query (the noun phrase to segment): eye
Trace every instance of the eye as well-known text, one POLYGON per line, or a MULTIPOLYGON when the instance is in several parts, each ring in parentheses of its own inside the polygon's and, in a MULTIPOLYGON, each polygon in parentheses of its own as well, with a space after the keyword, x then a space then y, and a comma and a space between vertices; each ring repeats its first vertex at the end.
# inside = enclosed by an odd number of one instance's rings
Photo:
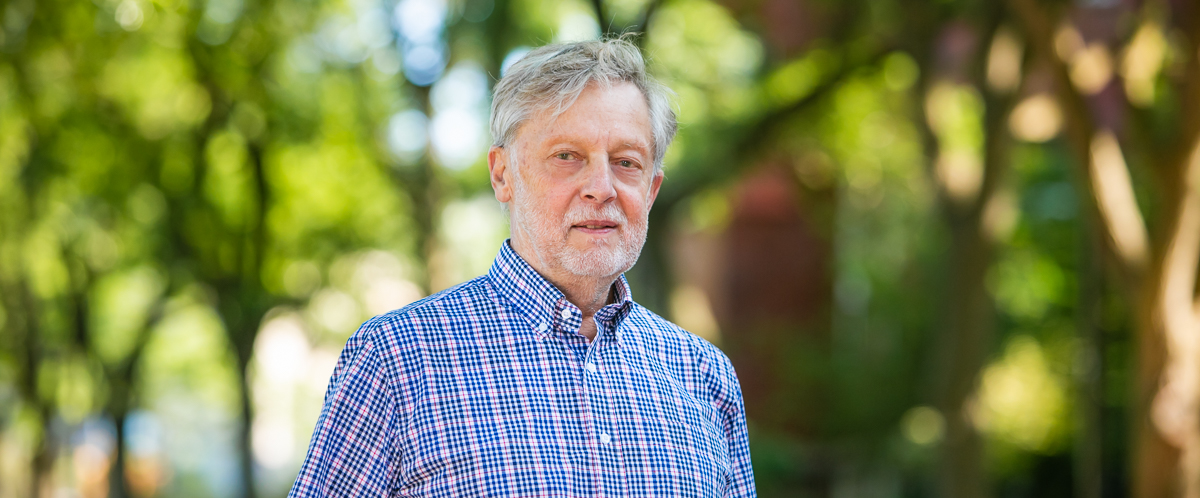
POLYGON ((560 152, 555 155, 555 157, 561 160, 570 160, 571 158, 571 154, 567 152, 560 152))
POLYGON ((622 167, 625 168, 631 168, 636 167, 636 164, 631 161, 627 160, 620 160, 618 164, 622 167))

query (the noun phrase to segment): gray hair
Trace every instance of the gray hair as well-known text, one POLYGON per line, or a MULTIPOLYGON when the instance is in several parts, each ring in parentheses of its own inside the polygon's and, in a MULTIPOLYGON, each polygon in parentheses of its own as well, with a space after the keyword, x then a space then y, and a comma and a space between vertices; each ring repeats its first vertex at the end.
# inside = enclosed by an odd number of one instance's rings
POLYGON ((511 66, 495 86, 491 110, 490 129, 495 146, 504 147, 513 144, 518 129, 533 113, 552 108, 555 116, 569 108, 590 83, 609 85, 615 82, 631 82, 645 95, 651 124, 655 173, 662 171, 663 158, 677 130, 676 116, 670 105, 669 96, 671 91, 647 73, 644 60, 639 49, 624 37, 550 45, 535 49, 511 66))

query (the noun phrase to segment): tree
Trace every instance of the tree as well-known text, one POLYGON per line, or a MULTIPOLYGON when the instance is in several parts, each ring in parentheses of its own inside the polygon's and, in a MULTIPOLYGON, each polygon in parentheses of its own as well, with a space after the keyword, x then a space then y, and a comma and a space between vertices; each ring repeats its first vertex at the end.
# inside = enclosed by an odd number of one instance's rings
POLYGON ((1136 453, 1133 495, 1138 496, 1200 496, 1200 363, 1195 336, 1200 329, 1200 299, 1197 295, 1197 267, 1200 262, 1200 62, 1195 55, 1200 47, 1200 10, 1193 5, 1176 6, 1149 2, 1143 7, 1141 28, 1127 40, 1124 78, 1096 83, 1088 79, 1087 66, 1099 58, 1111 58, 1110 44, 1123 33, 1108 33, 1081 47, 1078 34, 1069 22, 1070 10, 1054 9, 1031 0, 1009 1, 1038 57, 1053 67, 1056 94, 1064 111, 1069 142, 1077 161, 1076 172, 1090 212, 1104 238, 1107 256, 1136 312, 1137 370, 1133 401, 1136 453), (1156 12, 1171 12, 1166 17, 1182 34, 1183 68, 1161 76, 1166 84, 1158 85, 1154 54, 1136 54, 1137 42, 1148 43, 1165 28, 1156 12), (1165 133, 1151 133, 1143 109, 1150 104, 1165 105, 1173 98, 1180 109, 1169 117, 1165 133), (1134 125, 1124 129, 1104 115, 1118 108, 1132 116, 1134 125), (1147 180, 1135 186, 1127 165, 1141 167, 1147 180), (1149 192, 1153 202, 1138 202, 1137 191, 1149 192), (1101 91, 1122 84, 1125 91, 1101 91), (1156 100, 1154 91, 1168 93, 1156 100), (1147 99, 1145 81, 1152 85, 1147 99))

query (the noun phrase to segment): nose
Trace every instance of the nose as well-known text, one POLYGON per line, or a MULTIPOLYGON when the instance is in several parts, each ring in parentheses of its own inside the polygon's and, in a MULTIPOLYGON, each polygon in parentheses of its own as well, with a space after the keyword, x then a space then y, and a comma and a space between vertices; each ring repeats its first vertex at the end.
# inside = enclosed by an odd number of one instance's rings
POLYGON ((583 169, 584 181, 580 194, 585 200, 602 204, 615 198, 616 192, 612 179, 610 169, 607 165, 607 161, 606 158, 599 161, 588 161, 587 166, 583 169))

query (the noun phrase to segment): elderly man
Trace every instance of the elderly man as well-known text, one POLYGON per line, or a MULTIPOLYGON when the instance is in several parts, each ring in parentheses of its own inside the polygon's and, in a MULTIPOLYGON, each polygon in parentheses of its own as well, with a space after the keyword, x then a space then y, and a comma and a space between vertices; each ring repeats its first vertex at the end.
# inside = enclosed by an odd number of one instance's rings
POLYGON ((509 209, 512 238, 502 246, 488 274, 366 322, 349 340, 336 366, 307 456, 290 497, 409 496, 707 497, 755 495, 740 387, 730 362, 717 348, 636 304, 622 273, 634 265, 646 237, 648 212, 664 179, 660 164, 677 127, 664 89, 647 75, 639 50, 625 40, 617 39, 541 47, 513 65, 495 88, 491 124, 495 143, 487 157, 495 197, 509 209))

